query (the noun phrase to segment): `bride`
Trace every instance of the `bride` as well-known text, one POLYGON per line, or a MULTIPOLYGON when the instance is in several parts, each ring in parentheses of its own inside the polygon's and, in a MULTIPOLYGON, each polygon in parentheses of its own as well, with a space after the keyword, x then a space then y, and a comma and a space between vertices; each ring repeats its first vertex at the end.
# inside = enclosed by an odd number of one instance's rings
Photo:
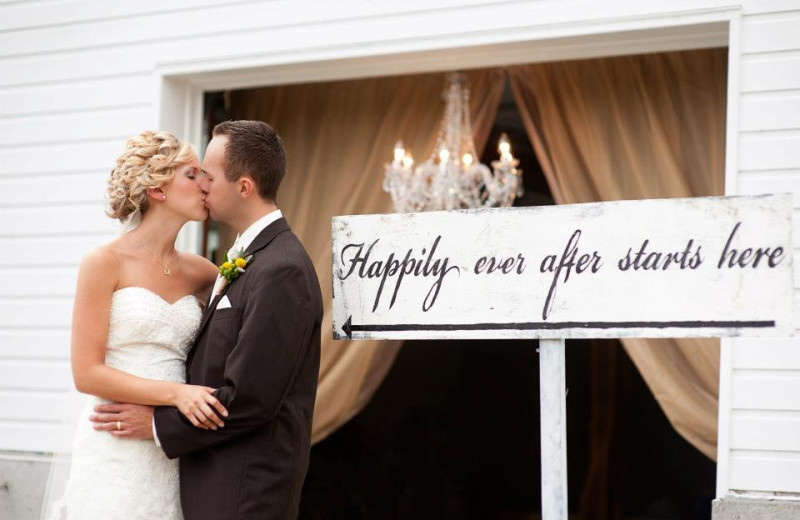
POLYGON ((210 262, 199 256, 176 251, 174 245, 179 230, 188 221, 202 221, 208 216, 199 182, 202 171, 194 149, 170 133, 146 131, 128 140, 108 180, 109 216, 135 227, 119 238, 87 254, 80 267, 74 305, 71 344, 72 371, 76 388, 90 397, 78 424, 65 494, 52 505, 49 518, 61 520, 159 519, 181 520, 177 460, 170 460, 152 440, 129 440, 123 415, 118 416, 110 432, 93 430, 89 418, 96 405, 114 402, 175 406, 198 428, 215 429, 224 427, 225 408, 212 394, 213 388, 185 384, 185 360, 201 318, 201 302, 206 302, 219 270, 210 262))

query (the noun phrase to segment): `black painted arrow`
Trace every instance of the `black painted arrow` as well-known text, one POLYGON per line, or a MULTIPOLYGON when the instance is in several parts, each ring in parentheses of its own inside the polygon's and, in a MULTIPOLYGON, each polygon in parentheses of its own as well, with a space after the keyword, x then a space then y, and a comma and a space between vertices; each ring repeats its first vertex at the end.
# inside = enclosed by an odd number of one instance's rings
POLYGON ((572 329, 648 328, 654 329, 679 328, 770 328, 775 326, 775 320, 749 321, 638 321, 616 322, 534 322, 500 323, 448 324, 385 324, 379 325, 353 324, 351 315, 342 327, 348 338, 352 338, 352 332, 363 331, 367 332, 390 331, 458 331, 481 330, 549 330, 572 329))

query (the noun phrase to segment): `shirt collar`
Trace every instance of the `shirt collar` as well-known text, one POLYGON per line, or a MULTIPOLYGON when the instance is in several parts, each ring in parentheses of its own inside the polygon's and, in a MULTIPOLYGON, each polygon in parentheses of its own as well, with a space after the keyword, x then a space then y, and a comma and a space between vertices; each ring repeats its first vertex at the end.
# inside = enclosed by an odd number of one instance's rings
POLYGON ((255 238, 268 226, 283 216, 280 208, 265 215, 254 222, 234 241, 236 249, 241 248, 242 251, 246 251, 255 238))

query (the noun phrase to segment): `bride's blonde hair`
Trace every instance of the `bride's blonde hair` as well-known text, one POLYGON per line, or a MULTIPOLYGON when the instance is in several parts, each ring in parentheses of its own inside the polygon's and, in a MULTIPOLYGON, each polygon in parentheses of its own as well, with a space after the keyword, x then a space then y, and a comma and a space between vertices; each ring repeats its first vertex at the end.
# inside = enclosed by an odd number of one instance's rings
POLYGON ((146 189, 161 187, 172 179, 178 166, 188 163, 196 157, 196 151, 192 145, 178 140, 176 136, 166 130, 158 132, 147 130, 128 140, 125 145, 125 150, 116 160, 116 166, 112 169, 108 182, 107 195, 109 207, 108 216, 125 222, 136 216, 141 218, 150 207, 146 189))

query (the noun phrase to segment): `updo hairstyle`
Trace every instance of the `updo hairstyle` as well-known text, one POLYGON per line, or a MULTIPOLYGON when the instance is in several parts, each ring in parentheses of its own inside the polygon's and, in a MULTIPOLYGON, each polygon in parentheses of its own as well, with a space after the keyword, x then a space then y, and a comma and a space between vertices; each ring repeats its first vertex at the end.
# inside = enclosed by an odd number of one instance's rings
POLYGON ((172 133, 165 131, 158 132, 147 130, 128 140, 125 145, 125 150, 116 160, 116 166, 112 169, 108 182, 107 194, 109 206, 108 216, 119 220, 124 223, 134 217, 141 218, 149 208, 148 189, 161 187, 172 179, 178 166, 188 163, 197 156, 193 145, 179 141, 172 133))

